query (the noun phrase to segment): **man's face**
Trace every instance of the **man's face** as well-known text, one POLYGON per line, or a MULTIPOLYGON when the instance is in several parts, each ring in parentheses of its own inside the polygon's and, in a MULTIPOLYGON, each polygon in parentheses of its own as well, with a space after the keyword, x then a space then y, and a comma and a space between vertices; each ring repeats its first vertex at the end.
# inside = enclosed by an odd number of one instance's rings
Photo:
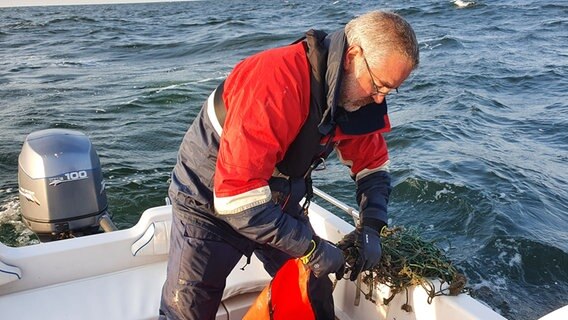
POLYGON ((362 71, 360 67, 350 72, 346 72, 341 86, 339 101, 339 105, 343 107, 347 111, 352 112, 358 110, 362 106, 366 105, 373 102, 373 98, 362 87, 358 80, 362 75, 362 71))
POLYGON ((375 65, 367 61, 360 47, 354 46, 354 50, 349 49, 346 55, 344 79, 341 85, 339 101, 339 105, 349 112, 357 111, 361 106, 366 105, 374 101, 379 104, 384 100, 385 95, 399 87, 412 71, 412 64, 404 57, 397 53, 393 53, 387 56, 375 65))

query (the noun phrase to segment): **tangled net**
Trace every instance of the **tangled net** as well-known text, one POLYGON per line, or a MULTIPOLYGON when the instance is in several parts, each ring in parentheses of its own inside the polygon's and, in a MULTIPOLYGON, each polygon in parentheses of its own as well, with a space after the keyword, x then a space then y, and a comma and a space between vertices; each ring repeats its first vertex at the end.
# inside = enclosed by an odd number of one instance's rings
POLYGON ((413 310, 408 303, 408 288, 414 286, 422 286, 428 294, 428 303, 431 303, 434 297, 442 295, 457 295, 464 291, 466 280, 465 276, 459 273, 442 251, 432 242, 428 242, 420 238, 416 230, 398 227, 384 229, 382 233, 382 256, 380 264, 362 276, 362 282, 368 286, 370 292, 364 292, 365 298, 374 302, 372 293, 378 284, 387 285, 391 290, 391 296, 382 301, 386 306, 398 292, 406 291, 406 302, 401 308, 409 312, 413 310), (440 285, 438 289, 431 279, 440 279, 440 285))

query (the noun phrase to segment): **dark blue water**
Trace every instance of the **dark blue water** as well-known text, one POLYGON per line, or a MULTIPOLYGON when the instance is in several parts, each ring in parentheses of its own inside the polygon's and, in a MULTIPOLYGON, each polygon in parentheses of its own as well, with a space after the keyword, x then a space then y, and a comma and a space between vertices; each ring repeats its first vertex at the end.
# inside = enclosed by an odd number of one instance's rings
MULTIPOLYGON (((415 27, 421 50, 421 65, 389 103, 393 131, 387 136, 393 165, 394 188, 390 205, 391 224, 419 227, 425 239, 438 239, 454 262, 467 274, 473 295, 510 319, 535 319, 568 303, 568 60, 568 4, 547 4, 540 1, 337 1, 272 1, 256 0, 81 6, 2 8, 0 12, 0 241, 16 247, 37 241, 21 224, 17 192, 17 158, 27 133, 46 128, 71 128, 88 134, 101 157, 111 208, 120 229, 134 225, 144 209, 164 203, 169 177, 181 139, 209 92, 228 74, 235 63, 254 52, 293 41, 311 27, 333 31, 358 14, 377 8, 392 10, 402 15, 415 27)), ((347 169, 332 159, 326 171, 315 174, 316 186, 355 206, 353 187, 347 169)))

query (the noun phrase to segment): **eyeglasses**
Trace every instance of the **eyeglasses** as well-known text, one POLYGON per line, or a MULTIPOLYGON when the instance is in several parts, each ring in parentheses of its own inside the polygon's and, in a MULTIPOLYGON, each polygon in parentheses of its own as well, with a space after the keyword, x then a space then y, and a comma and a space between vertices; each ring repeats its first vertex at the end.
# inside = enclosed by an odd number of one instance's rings
POLYGON ((381 96, 385 96, 394 93, 399 93, 398 88, 390 88, 386 86, 379 86, 375 83, 374 78, 368 63, 365 56, 363 56, 364 61, 369 74, 370 75, 373 87, 374 92, 370 95, 373 96, 377 95, 381 96), (388 89, 386 90, 388 91, 382 91, 380 90, 384 88, 388 89))

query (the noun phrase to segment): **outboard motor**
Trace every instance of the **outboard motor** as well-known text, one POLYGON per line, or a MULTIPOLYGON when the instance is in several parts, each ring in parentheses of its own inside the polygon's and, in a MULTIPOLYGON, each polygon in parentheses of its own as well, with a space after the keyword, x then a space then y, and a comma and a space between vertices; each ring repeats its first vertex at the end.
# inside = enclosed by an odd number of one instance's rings
POLYGON ((23 220, 30 230, 36 233, 42 242, 55 240, 97 233, 101 225, 105 231, 116 230, 109 217, 106 193, 99 158, 87 136, 77 131, 64 129, 48 129, 32 133, 26 137, 19 157, 18 176, 20 201, 23 220))

